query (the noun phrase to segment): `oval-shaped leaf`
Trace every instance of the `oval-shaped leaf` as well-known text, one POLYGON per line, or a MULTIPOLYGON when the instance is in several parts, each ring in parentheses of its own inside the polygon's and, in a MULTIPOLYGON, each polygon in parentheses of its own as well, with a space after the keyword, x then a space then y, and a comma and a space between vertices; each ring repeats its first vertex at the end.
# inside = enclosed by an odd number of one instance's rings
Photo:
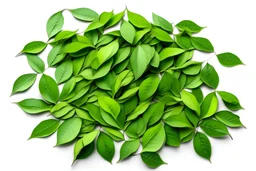
POLYGON ((74 9, 70 10, 70 11, 75 18, 83 21, 88 21, 86 22, 92 21, 98 19, 99 15, 94 11, 88 8, 76 8, 78 9, 74 9))
POLYGON ((173 32, 173 28, 172 24, 162 17, 156 14, 152 13, 153 21, 154 25, 158 26, 167 31, 172 33, 173 32))
POLYGON ((218 74, 213 66, 208 63, 207 63, 202 70, 200 75, 201 79, 205 84, 214 89, 216 89, 218 86, 219 82, 219 78, 218 74))
POLYGON ((211 146, 210 142, 208 138, 205 134, 198 132, 197 132, 194 138, 193 143, 195 152, 200 156, 204 158, 209 160, 210 162, 211 152, 211 146))
POLYGON ((240 59, 239 57, 232 53, 228 52, 224 53, 222 53, 217 55, 217 57, 219 61, 223 66, 228 67, 233 67, 238 65, 242 65, 243 63, 240 59))
POLYGON ((23 75, 22 75, 16 79, 13 85, 12 91, 11 95, 15 94, 19 92, 23 92, 29 89, 34 83, 36 79, 37 74, 25 74, 23 75))
POLYGON ((55 77, 58 84, 62 83, 66 81, 72 76, 73 70, 73 65, 71 60, 67 60, 63 62, 56 68, 55 73, 55 77))
POLYGON ((163 61, 164 59, 178 55, 184 52, 185 50, 178 48, 169 47, 167 48, 162 49, 162 50, 159 55, 160 57, 160 61, 163 61))
POLYGON ((229 111, 220 111, 216 113, 215 116, 217 119, 218 120, 223 123, 229 127, 238 127, 245 126, 241 123, 240 118, 240 117, 229 111))
POLYGON ((150 103, 149 101, 145 101, 141 103, 140 103, 131 114, 127 117, 127 121, 129 121, 135 119, 140 115, 146 111, 150 104, 150 103))
POLYGON ((137 139, 133 140, 125 141, 122 145, 120 151, 120 156, 119 161, 121 161, 125 159, 126 158, 127 158, 138 150, 140 143, 139 139, 137 139))
POLYGON ((99 96, 98 98, 98 102, 101 108, 112 115, 115 119, 117 118, 120 112, 120 105, 113 99, 109 97, 105 96, 99 96))
POLYGON ((49 39, 57 34, 62 28, 64 24, 64 18, 62 14, 62 11, 60 11, 54 14, 48 19, 46 28, 48 37, 49 39))
POLYGON ((156 74, 155 76, 151 76, 144 80, 141 84, 139 90, 139 95, 140 101, 144 101, 150 98, 156 91, 158 87, 160 80, 160 79, 156 74))
POLYGON ((224 102, 225 105, 228 109, 236 111, 237 110, 243 109, 243 108, 240 104, 239 100, 234 94, 224 91, 217 91, 217 92, 221 97, 224 102))
POLYGON ((17 55, 17 56, 24 53, 37 54, 41 52, 46 48, 47 44, 45 42, 39 41, 34 41, 32 42, 31 42, 25 45, 21 52, 17 55))
POLYGON ((222 137, 228 135, 232 138, 228 131, 227 127, 222 123, 216 120, 210 119, 206 119, 208 120, 203 120, 200 124, 200 126, 204 132, 208 135, 212 137, 222 137))
POLYGON ((51 119, 47 119, 49 120, 45 120, 39 123, 34 129, 29 139, 36 138, 48 137, 49 136, 56 132, 60 124, 60 121, 59 120, 51 119))
POLYGON ((158 153, 154 152, 143 152, 142 154, 141 152, 141 157, 144 163, 150 168, 154 169, 164 164, 168 164, 164 162, 161 158, 158 153))
POLYGON ((167 32, 159 28, 154 28, 152 31, 153 35, 159 40, 165 42, 173 42, 173 40, 167 32))
POLYGON ((194 47, 198 50, 206 52, 214 52, 214 48, 210 41, 208 39, 200 37, 191 37, 191 42, 194 47))
POLYGON ((43 60, 37 56, 36 55, 26 54, 28 62, 30 66, 35 72, 39 73, 43 73, 45 69, 45 65, 43 60))
POLYGON ((42 100, 38 99, 34 99, 30 98, 32 99, 26 99, 21 101, 17 103, 21 109, 25 112, 29 114, 37 114, 48 111, 52 108, 52 105, 48 104, 42 100))
POLYGON ((40 80, 39 85, 39 89, 41 94, 45 100, 52 103, 56 103, 59 99, 59 90, 57 85, 54 79, 47 75, 43 74, 40 80))
POLYGON ((206 96, 201 105, 201 110, 200 117, 203 118, 207 118, 212 116, 217 111, 218 107, 218 100, 216 95, 215 92, 211 92, 213 93, 210 93, 206 96))
POLYGON ((115 149, 114 142, 108 135, 102 132, 101 132, 99 136, 98 137, 97 142, 96 144, 98 153, 106 160, 111 163, 112 163, 112 160, 115 153, 115 149))
POLYGON ((191 109, 195 111, 196 111, 196 112, 199 116, 200 112, 200 106, 195 96, 191 93, 186 91, 187 90, 182 90, 180 94, 181 96, 181 98, 184 104, 191 109))
POLYGON ((150 27, 150 23, 142 16, 136 13, 134 13, 128 10, 127 12, 129 21, 136 27, 141 28, 145 28, 150 27))
POLYGON ((121 25, 120 32, 122 36, 125 40, 131 44, 133 43, 135 36, 136 31, 134 27, 128 22, 124 20, 123 21, 121 25))
POLYGON ((72 118, 63 122, 59 128, 57 132, 57 142, 56 146, 62 145, 70 142, 74 140, 78 135, 80 131, 82 124, 82 120, 79 118, 72 118))
POLYGON ((198 25, 192 21, 188 20, 184 20, 180 22, 176 25, 176 29, 177 28, 181 31, 186 31, 192 33, 197 33, 201 31, 204 27, 202 27, 198 25))
POLYGON ((169 146, 177 147, 180 146, 180 137, 179 132, 177 128, 174 128, 166 124, 165 123, 164 129, 165 127, 166 139, 166 144, 169 146))

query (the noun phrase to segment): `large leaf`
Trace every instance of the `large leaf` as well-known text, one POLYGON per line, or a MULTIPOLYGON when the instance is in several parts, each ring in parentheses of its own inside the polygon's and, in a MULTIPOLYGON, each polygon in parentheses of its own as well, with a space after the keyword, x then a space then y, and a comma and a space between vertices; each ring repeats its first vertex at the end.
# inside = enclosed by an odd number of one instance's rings
POLYGON ((54 14, 48 19, 47 24, 46 30, 47 30, 48 37, 49 39, 57 34, 62 28, 64 24, 64 18, 62 14, 62 11, 60 11, 54 14))
POLYGON ((158 87, 160 80, 159 76, 157 75, 153 76, 151 76, 144 80, 141 84, 139 90, 139 95, 140 101, 144 101, 151 97, 156 91, 158 87))
POLYGON ((241 123, 240 119, 241 118, 237 115, 229 111, 220 111, 216 113, 215 116, 217 119, 218 120, 223 123, 229 127, 238 127, 245 126, 241 123))
POLYGON ((55 77, 58 84, 62 83, 66 81, 72 76, 73 70, 73 65, 71 60, 67 60, 63 62, 56 68, 55 73, 55 77))
POLYGON ((206 52, 214 52, 214 48, 210 41, 208 39, 200 37, 191 37, 191 42, 194 47, 198 50, 206 52))
POLYGON ((45 42, 39 41, 34 41, 32 42, 31 42, 25 45, 21 52, 17 55, 17 56, 24 53, 37 54, 41 52, 46 48, 47 44, 45 42))
POLYGON ((196 111, 196 112, 199 116, 200 112, 200 106, 195 96, 191 93, 185 90, 182 90, 180 94, 181 96, 181 98, 184 104, 191 109, 195 111, 196 111))
POLYGON ((136 13, 132 12, 128 10, 127 12, 129 21, 135 26, 139 28, 145 28, 150 27, 150 23, 142 16, 136 13))
POLYGON ((34 83, 36 79, 36 76, 38 75, 34 74, 25 74, 23 75, 22 75, 16 79, 13 85, 12 91, 11 95, 15 94, 19 92, 23 92, 29 89, 34 83))
POLYGON ((134 139, 136 140, 129 140, 124 142, 121 147, 120 152, 120 156, 119 161, 121 161, 125 159, 126 158, 127 158, 138 150, 140 143, 139 139, 134 139))
POLYGON ((201 79, 205 84, 214 89, 216 89, 218 86, 219 82, 219 78, 218 74, 213 66, 208 63, 207 63, 202 70, 200 75, 201 79))
POLYGON ((45 65, 43 60, 36 55, 27 54, 26 57, 27 55, 27 59, 30 66, 35 72, 39 73, 43 73, 45 69, 45 65))
POLYGON ((197 132, 194 138, 193 143, 195 152, 200 156, 204 158, 209 160, 210 162, 211 152, 211 146, 210 142, 208 138, 205 134, 198 132, 197 132))
POLYGON ((48 102, 55 103, 58 101, 59 97, 59 90, 57 85, 53 78, 50 77, 50 76, 43 74, 40 80, 39 84, 39 88, 40 92, 44 99, 48 101, 48 102))
POLYGON ((234 54, 229 52, 225 52, 227 53, 222 53, 217 55, 217 57, 220 63, 224 66, 228 67, 232 67, 243 64, 244 63, 240 60, 241 59, 234 54))
POLYGON ((228 131, 227 127, 222 123, 216 120, 210 119, 206 119, 208 120, 203 120, 200 124, 200 126, 204 132, 208 135, 212 137, 222 137, 228 135, 232 138, 228 131))
POLYGON ((236 111, 237 110, 243 109, 243 108, 240 104, 239 100, 234 94, 224 91, 217 91, 217 92, 221 97, 224 102, 225 105, 228 109, 236 111))
POLYGON ((106 134, 102 132, 101 132, 99 136, 98 137, 97 142, 96 146, 97 144, 97 150, 98 152, 103 158, 111 163, 112 163, 112 160, 115 153, 115 149, 113 140, 106 134))
POLYGON ((120 112, 120 105, 113 99, 109 97, 105 96, 99 96, 98 98, 98 102, 101 108, 112 115, 115 118, 117 118, 120 112))
POLYGON ((163 61, 164 59, 178 55, 184 52, 185 50, 178 48, 169 47, 162 49, 162 50, 159 55, 160 55, 160 61, 163 61))
POLYGON ((122 36, 125 40, 131 44, 133 43, 135 36, 136 31, 132 24, 131 24, 128 22, 124 20, 121 25, 120 32, 122 36))
POLYGON ((38 99, 34 99, 30 98, 32 99, 26 99, 21 101, 17 103, 21 109, 25 112, 29 114, 39 114, 43 112, 49 111, 52 107, 52 105, 48 104, 42 100, 38 99))
POLYGON ((171 23, 162 17, 156 14, 152 13, 153 21, 154 25, 158 26, 167 31, 172 33, 173 31, 173 27, 171 23))
POLYGON ((164 164, 168 164, 164 162, 161 158, 158 153, 154 152, 143 152, 142 154, 141 152, 141 157, 143 161, 148 167, 153 169, 158 167, 164 164))

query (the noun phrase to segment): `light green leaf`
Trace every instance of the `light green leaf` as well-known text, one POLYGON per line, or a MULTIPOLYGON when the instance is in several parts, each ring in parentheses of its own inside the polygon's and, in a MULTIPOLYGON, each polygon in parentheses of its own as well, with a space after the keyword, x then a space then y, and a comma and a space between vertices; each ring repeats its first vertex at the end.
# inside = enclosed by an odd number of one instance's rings
POLYGON ((212 137, 222 137, 228 135, 232 138, 229 132, 228 131, 227 127, 222 123, 216 120, 210 119, 206 119, 208 120, 203 120, 200 124, 201 129, 208 135, 212 137))
POLYGON ((64 24, 64 18, 62 14, 62 11, 60 11, 54 14, 48 19, 46 28, 48 37, 49 39, 57 34, 62 28, 64 24))
POLYGON ((162 17, 156 14, 152 13, 153 21, 154 25, 158 26, 167 31, 172 33, 173 32, 173 28, 172 24, 162 17))
POLYGON ((117 130, 112 128, 104 127, 105 133, 109 135, 112 139, 119 142, 119 141, 123 141, 124 140, 124 136, 121 132, 117 130))
POLYGON ((130 12, 132 11, 127 10, 128 18, 131 23, 136 27, 140 28, 144 28, 151 27, 150 23, 142 16, 136 13, 130 12))
POLYGON ((35 55, 27 54, 26 54, 28 62, 31 68, 38 73, 43 73, 45 69, 45 65, 42 59, 35 55))
POLYGON ((63 122, 60 126, 57 132, 57 142, 56 146, 62 145, 70 142, 74 140, 78 135, 80 131, 82 124, 82 120, 79 118, 72 118, 63 122))
POLYGON ((75 87, 76 83, 76 79, 73 77, 69 79, 64 85, 61 92, 60 96, 60 100, 65 100, 75 87))
POLYGON ((160 61, 163 61, 164 59, 178 55, 184 52, 185 52, 185 50, 178 48, 169 47, 162 49, 159 55, 160 57, 160 61))
POLYGON ((56 132, 60 124, 60 121, 59 120, 51 119, 47 119, 49 120, 45 120, 39 123, 34 129, 29 139, 36 138, 40 138, 47 137, 51 135, 56 132))
POLYGON ((127 98, 131 97, 135 95, 139 89, 139 87, 135 87, 135 88, 130 89, 126 91, 122 94, 123 95, 119 97, 118 100, 123 100, 127 98))
POLYGON ((94 11, 88 8, 76 8, 78 9, 73 9, 69 11, 72 13, 72 14, 76 19, 88 22, 91 21, 98 19, 99 15, 94 11))
POLYGON ((133 43, 135 36, 136 31, 134 27, 128 22, 124 20, 123 21, 121 25, 120 32, 122 36, 125 40, 131 44, 133 43))
POLYGON ((165 42, 173 42, 173 40, 167 32, 159 28, 155 28, 152 30, 152 34, 159 40, 165 42))
POLYGON ((111 17, 111 18, 107 23, 105 27, 108 28, 112 27, 118 24, 123 17, 125 12, 125 10, 121 12, 111 17))
POLYGON ((101 132, 99 136, 98 137, 97 142, 96 144, 98 153, 106 160, 111 163, 112 163, 112 160, 115 153, 115 149, 113 140, 106 134, 102 132, 101 132))
POLYGON ((55 77, 58 84, 62 83, 66 81, 72 76, 73 70, 73 65, 71 60, 67 60, 63 62, 56 68, 55 73, 55 77))
POLYGON ((200 115, 200 106, 195 96, 191 93, 186 91, 187 90, 182 90, 180 96, 181 94, 181 98, 184 104, 191 109, 195 111, 196 111, 197 114, 200 115))
POLYGON ((193 127, 190 122, 187 118, 184 111, 179 114, 177 115, 172 115, 165 119, 164 120, 165 123, 173 127, 178 128, 193 128, 193 127))
POLYGON ((192 89, 192 93, 196 98, 199 103, 201 103, 202 102, 204 97, 203 98, 203 94, 202 91, 200 87, 194 89, 192 89))
POLYGON ((192 51, 187 51, 179 55, 176 61, 176 66, 178 66, 178 67, 183 65, 189 60, 193 57, 194 53, 194 50, 190 50, 192 51))
POLYGON ((56 103, 59 99, 59 90, 57 85, 54 79, 47 75, 43 74, 40 80, 39 85, 39 89, 41 94, 45 100, 51 103, 56 103))
POLYGON ((74 53, 86 48, 90 47, 94 47, 90 44, 89 44, 78 42, 71 42, 73 43, 66 44, 63 48, 62 50, 61 48, 61 53, 74 53))
POLYGON ((164 126, 160 121, 160 123, 148 129, 145 133, 142 138, 142 144, 143 148, 142 152, 155 152, 157 151, 164 145, 165 141, 165 133, 164 126))
POLYGON ((120 112, 120 105, 113 99, 109 97, 105 96, 99 96, 98 98, 98 102, 101 108, 112 115, 115 119, 117 118, 120 112))
POLYGON ((243 63, 235 54, 228 52, 224 53, 222 53, 217 55, 217 57, 220 63, 224 66, 229 67, 233 67, 239 65, 243 65, 243 63))
POLYGON ((42 100, 38 99, 34 99, 30 98, 32 99, 26 99, 21 101, 17 103, 20 108, 25 112, 29 114, 38 114, 49 111, 52 107, 52 105, 48 104, 42 100))
POLYGON ((139 139, 134 139, 136 140, 129 140, 124 142, 121 147, 120 152, 120 156, 119 161, 121 161, 127 158, 137 151, 139 147, 140 143, 139 139))
POLYGON ((205 134, 198 132, 197 132, 194 138, 193 143, 195 152, 200 156, 204 158, 209 160, 210 162, 211 152, 211 146, 210 142, 208 138, 205 134))
POLYGON ((113 11, 109 12, 104 12, 100 14, 99 18, 99 22, 103 25, 104 25, 111 19, 113 15, 113 11))
POLYGON ((238 127, 245 126, 241 123, 240 118, 240 117, 229 111, 220 111, 216 113, 215 116, 219 121, 230 127, 238 127))
POLYGON ((139 90, 139 95, 140 101, 144 101, 150 98, 156 91, 158 87, 160 81, 160 77, 159 79, 158 75, 153 75, 155 76, 151 76, 145 79, 141 84, 139 90))
POLYGON ((63 30, 61 31, 56 35, 54 40, 49 43, 51 44, 61 41, 66 40, 72 37, 76 34, 77 31, 73 31, 63 30))
POLYGON ((22 75, 16 79, 13 85, 12 91, 11 95, 15 94, 19 92, 23 92, 29 89, 34 83, 36 79, 37 74, 25 74, 23 75, 22 75))
POLYGON ((131 114, 127 117, 127 121, 133 120, 135 119, 140 115, 146 111, 150 104, 150 101, 145 101, 141 103, 140 103, 131 114))
POLYGON ((213 66, 208 63, 207 63, 202 70, 200 75, 201 79, 205 84, 214 89, 216 89, 218 86, 219 82, 219 78, 218 74, 213 66))
POLYGON ((54 47, 52 49, 49 53, 47 59, 48 66, 50 67, 55 65, 64 59, 66 55, 65 53, 60 53, 63 47, 63 45, 61 44, 59 44, 54 47))
POLYGON ((195 23, 192 21, 188 20, 184 20, 180 22, 175 26, 181 31, 186 31, 192 33, 197 33, 201 31, 204 27, 199 26, 195 23))
POLYGON ((114 71, 110 72, 105 76, 101 78, 96 80, 95 82, 98 87, 105 90, 110 90, 111 92, 114 83, 113 80, 115 80, 116 76, 114 72, 112 72, 114 71))
POLYGON ((114 61, 113 66, 115 66, 120 63, 122 62, 130 55, 131 49, 130 47, 123 47, 125 48, 120 48, 117 52, 114 57, 114 61))
POLYGON ((206 96, 201 105, 201 110, 200 117, 203 118, 207 118, 212 116, 217 111, 218 107, 218 100, 216 95, 215 92, 211 92, 213 93, 210 93, 206 96))
POLYGON ((21 52, 16 56, 18 56, 24 53, 37 54, 41 52, 46 48, 47 44, 45 42, 39 41, 34 41, 32 42, 31 42, 25 45, 21 52))
POLYGON ((146 122, 148 126, 150 126, 156 123, 162 118, 164 111, 164 107, 165 107, 164 103, 160 102, 159 102, 152 104, 145 112, 143 115, 143 118, 145 122, 146 122))
POLYGON ((162 165, 164 164, 168 164, 164 162, 161 158, 158 153, 154 152, 143 152, 142 154, 141 152, 141 157, 143 161, 148 167, 153 169, 157 168, 162 165))
POLYGON ((214 48, 210 41, 208 39, 200 37, 191 37, 191 42, 194 47, 198 50, 206 52, 214 52, 214 48))

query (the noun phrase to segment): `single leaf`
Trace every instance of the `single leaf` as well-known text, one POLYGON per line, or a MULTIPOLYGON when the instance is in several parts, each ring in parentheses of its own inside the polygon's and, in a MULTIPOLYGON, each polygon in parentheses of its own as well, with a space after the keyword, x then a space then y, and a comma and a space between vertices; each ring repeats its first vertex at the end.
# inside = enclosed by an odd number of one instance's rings
POLYGON ((86 48, 90 47, 94 47, 90 44, 89 44, 78 42, 73 42, 68 44, 67 44, 61 49, 61 53, 74 53, 86 48))
POLYGON ((17 56, 24 53, 37 54, 41 52, 46 48, 47 44, 45 42, 39 41, 34 41, 32 42, 31 42, 25 45, 21 52, 17 55, 17 56))
POLYGON ((133 43, 135 36, 136 31, 134 27, 128 22, 124 20, 123 21, 121 25, 120 32, 122 36, 125 40, 131 44, 133 43))
POLYGON ((35 55, 27 54, 26 54, 28 62, 30 66, 35 72, 39 73, 43 73, 45 69, 45 65, 42 59, 35 55))
POLYGON ((144 163, 150 168, 154 169, 164 164, 168 164, 164 162, 161 158, 158 153, 154 152, 143 152, 142 154, 141 152, 141 157, 144 163))
POLYGON ((212 137, 222 137, 228 135, 232 138, 229 132, 228 131, 227 127, 222 123, 216 120, 210 119, 206 119, 208 120, 203 120, 200 124, 200 126, 204 132, 208 135, 212 137))
POLYGON ((214 48, 210 41, 208 39, 200 37, 191 37, 191 42, 194 47, 198 50, 206 52, 214 52, 214 48))
POLYGON ((218 120, 226 125, 230 127, 238 127, 245 126, 241 123, 240 118, 240 117, 229 111, 220 111, 216 113, 215 116, 217 119, 218 120))
POLYGON ((211 152, 211 146, 210 142, 208 138, 205 134, 198 132, 197 132, 193 140, 194 149, 197 154, 202 157, 209 160, 210 162, 211 152))
POLYGON ((59 120, 51 119, 47 119, 49 120, 45 120, 39 123, 34 129, 29 139, 36 138, 40 138, 47 137, 51 135, 56 132, 60 124, 60 121, 59 120))
POLYGON ((47 60, 48 66, 50 67, 55 65, 64 59, 66 55, 65 53, 60 53, 63 47, 63 45, 61 44, 59 44, 57 45, 51 49, 51 50, 48 55, 47 60))
POLYGON ((217 92, 221 97, 224 102, 225 105, 228 109, 236 111, 237 110, 243 109, 243 108, 240 104, 239 100, 234 94, 224 91, 217 91, 217 92))
POLYGON ((149 101, 145 101, 141 103, 140 103, 131 114, 127 117, 127 121, 133 120, 135 119, 140 115, 146 111, 150 104, 150 103, 149 101))
POLYGON ((63 30, 61 31, 56 35, 54 40, 50 42, 50 44, 54 44, 54 43, 66 40, 74 36, 74 34, 75 36, 77 31, 78 30, 74 31, 63 30))
POLYGON ((150 23, 142 16, 136 13, 134 13, 128 10, 127 12, 129 21, 136 27, 141 28, 145 28, 150 27, 150 23))
POLYGON ((55 73, 55 77, 58 84, 62 83, 66 81, 72 76, 73 70, 73 65, 71 60, 67 60, 63 62, 56 68, 55 73))
POLYGON ((199 104, 200 103, 202 102, 204 97, 203 98, 203 94, 202 91, 200 87, 197 88, 193 89, 192 88, 192 93, 196 98, 199 104))
POLYGON ((107 28, 109 28, 114 26, 118 24, 123 17, 125 12, 125 10, 121 12, 117 14, 116 13, 113 17, 112 15, 111 19, 107 22, 106 27, 107 28))
POLYGON ((98 19, 99 15, 94 11, 88 8, 76 8, 78 9, 74 9, 70 10, 70 11, 75 18, 79 20, 86 21, 86 22, 93 21, 97 19, 98 19))
POLYGON ((122 96, 119 97, 118 100, 122 100, 126 99, 135 95, 139 89, 139 87, 135 87, 135 88, 130 89, 123 93, 122 96))
POLYGON ((60 96, 60 100, 65 100, 75 87, 76 83, 76 79, 73 77, 69 79, 64 85, 61 92, 60 96))
POLYGON ((176 29, 177 28, 181 31, 186 31, 192 33, 197 33, 201 31, 204 27, 202 27, 198 25, 192 21, 188 20, 184 20, 180 22, 176 25, 176 29))
POLYGON ((218 74, 213 66, 208 63, 207 63, 202 70, 200 75, 201 79, 205 84, 214 89, 216 89, 218 86, 219 82, 219 78, 218 74))
POLYGON ((25 112, 29 114, 37 114, 42 113, 48 111, 52 108, 52 105, 48 104, 42 100, 38 99, 34 99, 30 98, 32 99, 26 99, 21 101, 17 103, 20 108, 25 112))
POLYGON ((160 61, 162 61, 166 59, 167 58, 175 56, 180 54, 184 52, 185 50, 178 48, 168 47, 163 49, 162 49, 159 55, 160 57, 160 61))
POLYGON ((173 127, 178 128, 193 128, 193 126, 188 119, 184 111, 182 112, 177 115, 172 115, 168 117, 165 119, 164 120, 165 123, 173 127))
POLYGON ((99 96, 98 98, 98 102, 101 108, 112 115, 115 119, 117 118, 120 112, 120 105, 113 99, 109 97, 105 96, 99 96))
POLYGON ((61 31, 62 28, 64 24, 64 18, 62 14, 63 11, 60 11, 54 14, 48 19, 46 28, 48 37, 49 39, 54 36, 60 31, 61 31))
POLYGON ((109 135, 113 140, 118 141, 116 142, 123 141, 124 140, 124 136, 121 132, 117 130, 112 128, 104 127, 104 129, 105 133, 109 135))
POLYGON ((194 47, 193 47, 189 36, 187 35, 176 35, 175 38, 175 42, 182 48, 187 50, 194 49, 194 47))
POLYGON ((146 124, 144 120, 140 117, 132 121, 126 126, 127 128, 125 130, 126 135, 131 138, 136 139, 141 137, 145 132, 147 127, 146 128, 146 124))
POLYGON ((243 62, 240 60, 241 59, 234 54, 229 52, 225 52, 227 53, 222 53, 217 55, 217 57, 220 63, 224 66, 229 67, 233 67, 239 65, 243 65, 243 62))
POLYGON ((120 156, 119 161, 121 161, 127 158, 137 151, 139 147, 140 143, 139 139, 137 139, 133 140, 125 141, 122 145, 120 151, 120 156))
POLYGON ((164 144, 165 142, 165 133, 164 126, 160 121, 160 123, 148 129, 145 133, 142 138, 142 145, 143 149, 142 152, 155 152, 159 150, 164 144))
POLYGON ((98 153, 106 160, 111 163, 112 163, 112 160, 115 152, 114 141, 106 134, 102 132, 101 132, 99 136, 98 137, 97 142, 96 144, 98 153))
POLYGON ((210 93, 206 96, 201 105, 201 110, 200 117, 203 118, 207 118, 212 116, 217 111, 218 107, 218 100, 216 95, 215 92, 211 92, 213 93, 210 93))
POLYGON ((40 80, 39 85, 39 89, 41 94, 45 100, 51 103, 56 103, 59 99, 59 90, 57 85, 54 79, 47 75, 43 74, 40 80))
POLYGON ((63 122, 59 128, 57 132, 57 142, 56 146, 57 146, 61 145, 66 144, 74 140, 78 135, 80 131, 82 124, 82 120, 79 118, 72 118, 63 122))
POLYGON ((143 115, 143 119, 144 119, 148 126, 154 125, 156 123, 162 118, 164 111, 164 107, 165 107, 164 103, 160 102, 158 102, 153 104, 146 110, 146 111, 143 115))
POLYGON ((154 25, 158 26, 167 31, 172 33, 173 32, 173 28, 172 24, 162 17, 156 14, 152 13, 153 21, 154 25))
POLYGON ((158 87, 160 81, 160 77, 159 79, 158 75, 154 75, 156 76, 151 76, 144 80, 141 84, 139 90, 139 95, 140 101, 144 101, 150 98, 156 91, 158 87))
POLYGON ((195 96, 191 93, 184 90, 182 90, 180 96, 181 94, 181 98, 184 104, 191 109, 195 111, 196 111, 196 112, 199 116, 200 112, 200 106, 195 96))
POLYGON ((34 83, 36 79, 37 74, 25 74, 23 75, 22 75, 16 79, 13 85, 12 91, 11 95, 15 94, 19 92, 23 92, 29 89, 34 83))
POLYGON ((180 137, 178 129, 170 126, 166 124, 164 125, 166 136, 166 143, 168 146, 179 147, 180 145, 180 137))
POLYGON ((167 32, 159 28, 155 28, 152 30, 152 34, 159 40, 165 42, 173 42, 173 40, 167 32))

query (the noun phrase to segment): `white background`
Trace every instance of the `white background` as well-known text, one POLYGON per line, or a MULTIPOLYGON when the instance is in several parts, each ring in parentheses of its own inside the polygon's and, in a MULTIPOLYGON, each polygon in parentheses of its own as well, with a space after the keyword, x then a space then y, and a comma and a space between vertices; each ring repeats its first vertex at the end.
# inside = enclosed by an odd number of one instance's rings
MULTIPOLYGON (((1 51, 0 82, 0 136, 0 171, 7 171, 23 170, 30 171, 50 171, 54 170, 69 171, 116 170, 148 170, 142 162, 139 156, 134 157, 115 165, 119 155, 119 146, 112 165, 105 161, 96 153, 87 159, 76 163, 72 168, 73 146, 52 148, 56 142, 56 135, 46 139, 35 139, 27 141, 33 128, 41 121, 48 117, 44 115, 31 116, 24 113, 16 105, 11 103, 30 97, 40 98, 37 83, 28 93, 9 97, 13 82, 19 75, 32 72, 26 60, 25 56, 15 57, 25 44, 31 41, 38 40, 47 41, 46 20, 54 13, 65 8, 88 7, 100 13, 104 11, 110 11, 121 12, 127 6, 130 10, 141 14, 151 21, 152 11, 174 23, 186 19, 190 19, 202 26, 208 26, 199 34, 208 38, 214 44, 216 53, 231 52, 237 54, 246 65, 232 68, 226 68, 221 66, 213 54, 209 62, 214 65, 220 76, 220 82, 218 90, 225 90, 234 93, 240 99, 242 106, 246 109, 237 112, 247 129, 229 129, 234 140, 226 139, 210 139, 212 143, 212 164, 196 155, 194 151, 192 143, 187 143, 176 149, 165 147, 160 153, 163 159, 170 164, 162 166, 155 170, 161 171, 168 170, 195 170, 200 171, 205 170, 209 171, 224 170, 255 170, 255 136, 256 128, 255 97, 256 69, 255 42, 256 38, 255 34, 256 24, 255 19, 256 13, 254 0, 215 0, 211 1, 201 0, 156 0, 152 1, 148 0, 78 0, 44 0, 40 1, 32 0, 0 0, 0 47, 1 51)), ((74 20, 69 12, 64 11, 65 22, 64 29, 75 30, 79 28, 83 31, 87 26, 74 20)), ((47 59, 44 53, 41 58, 47 59)))

